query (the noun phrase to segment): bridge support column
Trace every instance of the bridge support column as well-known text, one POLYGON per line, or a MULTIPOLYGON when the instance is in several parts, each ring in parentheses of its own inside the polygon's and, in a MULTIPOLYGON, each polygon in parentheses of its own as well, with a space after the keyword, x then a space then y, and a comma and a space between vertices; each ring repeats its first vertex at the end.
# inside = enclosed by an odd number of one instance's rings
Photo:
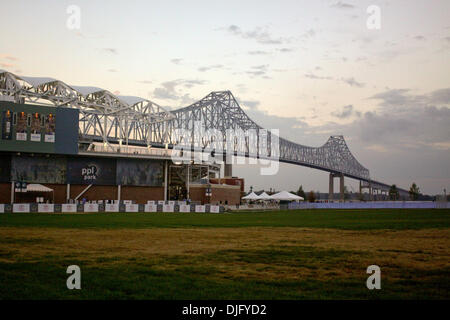
POLYGON ((329 194, 328 198, 329 200, 333 200, 334 196, 334 178, 337 178, 337 176, 340 180, 340 200, 344 200, 344 189, 345 191, 344 182, 344 175, 341 173, 330 173, 329 178, 329 194))
POLYGON ((329 200, 333 200, 334 190, 334 177, 333 173, 330 173, 329 178, 329 194, 328 198, 329 200))

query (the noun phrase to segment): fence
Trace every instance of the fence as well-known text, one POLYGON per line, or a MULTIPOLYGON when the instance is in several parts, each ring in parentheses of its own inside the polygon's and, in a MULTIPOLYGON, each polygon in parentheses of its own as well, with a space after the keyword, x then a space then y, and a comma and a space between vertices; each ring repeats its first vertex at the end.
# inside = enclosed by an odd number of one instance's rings
POLYGON ((425 209, 446 208, 450 208, 449 203, 444 203, 428 201, 377 201, 373 202, 330 202, 326 203, 318 202, 314 203, 308 202, 293 202, 289 204, 288 208, 291 209, 413 209, 418 208, 425 209))
POLYGON ((166 212, 187 213, 191 212, 204 213, 221 213, 225 212, 225 207, 217 205, 209 205, 187 204, 181 201, 177 202, 171 201, 167 203, 155 203, 150 201, 146 204, 119 203, 109 204, 98 204, 94 203, 78 204, 42 204, 32 203, 0 204, 0 213, 84 213, 88 213, 100 212, 104 213, 123 212, 166 212))

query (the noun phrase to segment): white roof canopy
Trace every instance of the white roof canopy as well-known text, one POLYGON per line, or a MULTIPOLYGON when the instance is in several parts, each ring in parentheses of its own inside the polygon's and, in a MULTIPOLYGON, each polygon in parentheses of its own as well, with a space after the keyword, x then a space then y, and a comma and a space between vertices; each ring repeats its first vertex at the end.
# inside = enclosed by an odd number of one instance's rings
POLYGON ((132 96, 117 96, 119 100, 120 100, 126 103, 127 105, 132 106, 136 104, 144 101, 148 101, 149 100, 140 97, 132 96))
POLYGON ((53 82, 58 81, 57 79, 46 77, 36 77, 20 76, 19 78, 25 81, 30 84, 34 87, 37 87, 43 84, 45 84, 53 82))
POLYGON ((70 87, 79 93, 84 96, 86 96, 93 93, 105 91, 107 90, 101 88, 88 86, 78 86, 70 85, 70 87))
POLYGON ((293 194, 286 191, 282 191, 280 192, 275 194, 271 196, 272 199, 281 200, 293 201, 298 200, 303 200, 305 199, 301 197, 293 194))
POLYGON ((54 190, 52 189, 40 184, 27 184, 27 192, 51 192, 54 190))

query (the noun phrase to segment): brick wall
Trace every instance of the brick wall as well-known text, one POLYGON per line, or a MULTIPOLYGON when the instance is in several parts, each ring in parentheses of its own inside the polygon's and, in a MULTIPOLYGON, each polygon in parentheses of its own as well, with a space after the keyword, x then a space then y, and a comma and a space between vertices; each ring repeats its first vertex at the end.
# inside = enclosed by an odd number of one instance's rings
POLYGON ((10 200, 11 194, 11 183, 0 183, 0 203, 10 203, 11 199, 10 200))
MULTIPOLYGON (((231 205, 240 204, 241 195, 240 186, 217 185, 211 184, 211 194, 212 192, 210 203, 213 204, 226 204, 231 205)), ((202 204, 209 203, 209 199, 206 196, 206 189, 208 185, 190 185, 190 197, 192 201, 198 201, 202 203, 202 204)))

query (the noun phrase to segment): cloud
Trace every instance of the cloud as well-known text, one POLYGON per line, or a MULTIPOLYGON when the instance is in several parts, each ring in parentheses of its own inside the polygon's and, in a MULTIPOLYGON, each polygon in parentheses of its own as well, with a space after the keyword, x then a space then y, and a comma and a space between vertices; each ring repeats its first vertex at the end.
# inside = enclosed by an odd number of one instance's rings
POLYGON ((339 79, 329 76, 319 76, 312 73, 306 73, 308 74, 304 74, 304 77, 315 80, 334 80, 342 82, 347 84, 353 87, 356 87, 361 88, 365 86, 365 84, 357 81, 352 77, 346 78, 339 78, 339 79))
POLYGON ((304 77, 311 79, 318 80, 333 80, 333 78, 328 76, 320 76, 310 73, 308 74, 304 74, 304 77))
MULTIPOLYGON (((297 143, 312 146, 321 146, 330 135, 343 134, 352 153, 362 165, 369 169, 373 179, 389 183, 395 183, 404 188, 411 184, 413 179, 423 188, 424 192, 436 192, 435 190, 450 183, 448 167, 450 160, 450 108, 450 88, 444 88, 423 94, 415 94, 411 89, 392 89, 379 92, 368 99, 373 99, 375 110, 362 114, 358 117, 354 117, 351 122, 339 123, 332 121, 319 125, 314 125, 304 118, 297 118, 268 114, 256 108, 246 110, 247 114, 258 124, 267 129, 275 128, 280 130, 280 136, 297 143)), ((341 114, 351 109, 355 112, 354 106, 349 104, 354 107, 344 107, 336 113, 341 114)), ((299 168, 293 167, 289 172, 289 176, 295 175, 299 168)))
POLYGON ((330 6, 336 8, 341 9, 354 9, 355 7, 354 5, 347 3, 339 1, 335 3, 330 6))
POLYGON ((261 76, 266 79, 269 78, 266 74, 267 74, 268 69, 269 65, 259 65, 255 66, 252 66, 250 70, 244 72, 252 77, 256 77, 261 76))
POLYGON ((352 115, 361 116, 361 114, 359 111, 355 111, 353 105, 346 105, 348 106, 344 106, 341 111, 337 112, 332 112, 331 114, 336 117, 341 119, 345 119, 351 117, 352 115))
POLYGON ((306 37, 313 37, 316 33, 314 29, 311 28, 309 29, 305 32, 303 36, 306 37))
POLYGON ((365 86, 365 84, 357 81, 352 77, 350 78, 341 78, 340 80, 345 83, 353 87, 356 87, 361 88, 365 86))
POLYGON ((206 81, 202 80, 181 80, 180 83, 181 84, 186 88, 191 88, 197 85, 202 85, 206 84, 206 81))
POLYGON ((17 61, 18 59, 18 58, 13 56, 7 55, 6 55, 2 58, 12 61, 17 61))
POLYGON ((276 49, 280 52, 286 53, 288 52, 292 52, 295 50, 292 48, 279 48, 281 49, 276 49))
POLYGON ((15 65, 14 64, 6 63, 1 63, 0 66, 6 68, 13 68, 15 65))
POLYGON ((394 106, 397 108, 408 104, 414 102, 414 97, 407 95, 410 89, 392 89, 374 95, 368 98, 373 99, 381 100, 380 105, 384 107, 390 107, 394 106))
POLYGON ((113 48, 112 48, 103 48, 102 50, 108 53, 115 54, 119 53, 117 51, 117 49, 113 48))
POLYGON ((171 59, 170 61, 175 64, 177 65, 182 64, 180 63, 184 60, 180 58, 173 58, 175 59, 171 59))
POLYGON ((446 104, 448 105, 450 101, 450 88, 444 88, 446 89, 441 89, 434 91, 433 92, 429 94, 430 101, 433 103, 438 104, 446 104))
POLYGON ((191 89, 193 87, 197 85, 202 85, 206 83, 206 81, 193 79, 194 80, 186 79, 179 79, 170 81, 163 82, 160 87, 155 88, 153 92, 153 97, 157 99, 178 101, 184 104, 190 103, 196 101, 188 95, 190 94, 184 93, 181 88, 191 89))
POLYGON ((254 50, 256 51, 249 51, 248 54, 253 55, 268 55, 271 53, 267 51, 258 50, 254 50))
POLYGON ((220 69, 224 67, 224 66, 220 64, 216 64, 216 65, 205 66, 201 67, 198 68, 198 71, 203 72, 204 72, 215 69, 220 69))
POLYGON ((448 98, 450 95, 450 88, 433 91, 427 94, 418 95, 412 94, 410 90, 406 89, 401 89, 389 90, 375 95, 370 98, 379 100, 380 109, 374 112, 366 112, 362 120, 361 129, 362 137, 366 140, 378 139, 388 144, 399 142, 406 142, 411 145, 432 146, 437 143, 445 143, 450 142, 450 111, 450 101, 448 98))
POLYGON ((141 80, 136 82, 144 84, 150 84, 154 82, 150 80, 141 80))
POLYGON ((287 42, 288 40, 284 38, 279 37, 275 38, 266 30, 260 27, 256 27, 256 28, 250 31, 244 31, 238 26, 234 25, 230 25, 226 30, 231 34, 240 37, 244 39, 249 39, 254 40, 258 43, 263 44, 281 44, 287 42))
POLYGON ((240 100, 238 101, 241 106, 250 108, 251 109, 255 109, 260 105, 260 101, 254 100, 240 100))

